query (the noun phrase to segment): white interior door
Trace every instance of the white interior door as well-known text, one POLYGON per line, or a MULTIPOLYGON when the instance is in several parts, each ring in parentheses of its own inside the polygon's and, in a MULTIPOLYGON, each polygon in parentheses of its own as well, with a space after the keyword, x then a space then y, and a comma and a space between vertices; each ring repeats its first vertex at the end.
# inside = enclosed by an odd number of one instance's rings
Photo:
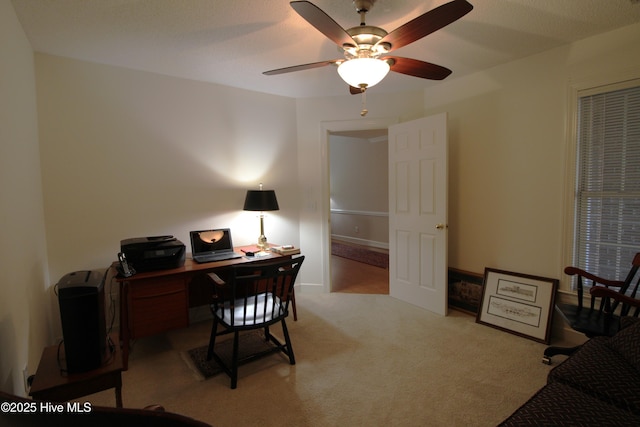
POLYGON ((447 189, 448 185, 447 158, 447 113, 431 116, 389 127, 389 249, 390 295, 442 315, 447 315, 447 189))

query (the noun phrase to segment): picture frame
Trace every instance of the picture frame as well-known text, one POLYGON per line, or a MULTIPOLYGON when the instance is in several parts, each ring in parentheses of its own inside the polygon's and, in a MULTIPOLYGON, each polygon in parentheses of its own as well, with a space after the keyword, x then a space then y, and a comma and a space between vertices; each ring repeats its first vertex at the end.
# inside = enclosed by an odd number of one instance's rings
POLYGON ((476 316, 482 296, 484 274, 479 273, 475 273, 449 267, 448 270, 448 306, 453 309, 461 311, 476 316))
POLYGON ((512 272, 490 268, 485 268, 483 293, 476 319, 476 322, 539 342, 549 345, 556 291, 560 280, 512 272))

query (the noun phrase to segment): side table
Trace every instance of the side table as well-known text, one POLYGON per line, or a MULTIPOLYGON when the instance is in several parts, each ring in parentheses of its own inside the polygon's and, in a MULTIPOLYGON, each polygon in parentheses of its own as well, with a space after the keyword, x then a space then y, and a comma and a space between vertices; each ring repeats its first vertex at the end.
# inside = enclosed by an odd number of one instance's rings
MULTIPOLYGON (((69 374, 62 372, 58 357, 58 345, 51 346, 44 349, 29 394, 36 400, 59 402, 67 401, 115 387, 116 406, 122 408, 122 396, 121 392, 122 384, 121 374, 123 370, 123 361, 118 346, 119 341, 117 335, 113 334, 110 338, 114 344, 113 351, 101 367, 87 372, 69 374)), ((65 356, 61 350, 60 355, 61 361, 65 356)))

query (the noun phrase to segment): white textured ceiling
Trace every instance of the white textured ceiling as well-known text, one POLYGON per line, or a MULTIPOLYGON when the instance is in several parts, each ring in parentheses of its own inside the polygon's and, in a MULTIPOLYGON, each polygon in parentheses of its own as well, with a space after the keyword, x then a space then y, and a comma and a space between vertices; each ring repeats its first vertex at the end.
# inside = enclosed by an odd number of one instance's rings
MULTIPOLYGON (((298 15, 284 0, 12 0, 17 15, 34 49, 39 52, 90 61, 293 97, 343 95, 349 92, 333 66, 274 76, 263 76, 262 71, 325 60, 342 58, 336 46, 298 15)), ((395 51, 394 54, 439 64, 453 70, 449 79, 468 74, 640 21, 640 0, 468 0, 475 8, 460 20, 422 39, 395 51)), ((378 0, 367 16, 367 24, 382 27, 389 32, 410 20, 442 4, 448 0, 378 0)), ((311 0, 345 29, 359 24, 359 18, 350 0, 311 0)), ((438 83, 391 72, 384 81, 372 89, 380 93, 424 88, 438 83)))

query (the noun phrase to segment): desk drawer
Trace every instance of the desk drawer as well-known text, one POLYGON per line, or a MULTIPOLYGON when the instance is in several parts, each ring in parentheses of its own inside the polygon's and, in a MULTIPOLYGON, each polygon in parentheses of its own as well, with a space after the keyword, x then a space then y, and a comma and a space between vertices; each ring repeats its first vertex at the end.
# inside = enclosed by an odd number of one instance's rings
POLYGON ((185 279, 180 277, 164 277, 160 278, 153 278, 133 283, 130 289, 129 309, 130 317, 131 337, 136 338, 155 334, 169 330, 188 326, 188 293, 185 279))

